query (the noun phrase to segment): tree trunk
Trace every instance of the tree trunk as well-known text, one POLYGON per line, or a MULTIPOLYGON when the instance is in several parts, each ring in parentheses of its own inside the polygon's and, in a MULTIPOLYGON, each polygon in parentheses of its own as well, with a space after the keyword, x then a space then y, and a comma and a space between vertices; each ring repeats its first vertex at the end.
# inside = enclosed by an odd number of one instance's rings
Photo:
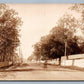
POLYGON ((68 59, 68 55, 66 55, 67 61, 68 59))
POLYGON ((61 65, 61 55, 59 58, 59 65, 61 65))
POLYGON ((67 49, 66 51, 67 47, 67 41, 65 41, 65 55, 67 60, 68 60, 67 49))
POLYGON ((5 52, 7 51, 5 51, 3 57, 3 62, 5 62, 6 58, 6 53, 5 52))
POLYGON ((1 55, 1 59, 0 62, 4 61, 3 60, 3 55, 1 55))

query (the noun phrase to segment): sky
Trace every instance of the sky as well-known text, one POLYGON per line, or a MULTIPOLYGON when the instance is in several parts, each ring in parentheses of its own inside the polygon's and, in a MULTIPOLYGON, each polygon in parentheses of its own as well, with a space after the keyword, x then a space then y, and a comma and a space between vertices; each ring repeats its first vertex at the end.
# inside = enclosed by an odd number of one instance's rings
POLYGON ((11 8, 15 9, 18 13, 18 16, 22 18, 23 24, 20 28, 21 29, 20 33, 21 37, 20 36, 21 45, 20 47, 24 58, 28 58, 32 53, 33 49, 32 45, 39 41, 41 37, 42 36, 43 36, 49 33, 50 30, 55 26, 58 19, 70 9, 67 9, 73 5, 71 4, 8 4, 10 8, 11 8))

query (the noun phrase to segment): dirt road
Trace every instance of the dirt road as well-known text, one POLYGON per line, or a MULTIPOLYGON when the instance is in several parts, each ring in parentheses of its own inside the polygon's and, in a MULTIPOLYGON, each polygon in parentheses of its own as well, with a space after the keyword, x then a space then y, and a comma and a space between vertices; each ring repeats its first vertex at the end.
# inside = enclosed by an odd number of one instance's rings
POLYGON ((12 67, 8 68, 7 71, 0 72, 0 80, 84 80, 84 72, 83 71, 73 70, 65 68, 60 68, 62 67, 49 65, 48 66, 46 71, 43 67, 43 64, 30 64, 27 66, 22 66, 14 68, 12 67))

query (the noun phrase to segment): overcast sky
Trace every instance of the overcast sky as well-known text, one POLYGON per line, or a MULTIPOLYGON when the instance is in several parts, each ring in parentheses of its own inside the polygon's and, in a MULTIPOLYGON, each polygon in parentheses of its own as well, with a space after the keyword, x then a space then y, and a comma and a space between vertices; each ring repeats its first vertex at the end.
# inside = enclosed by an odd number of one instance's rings
POLYGON ((22 18, 23 24, 21 27, 21 39, 20 37, 21 43, 21 47, 22 53, 24 58, 26 58, 31 55, 31 54, 33 50, 32 45, 38 41, 39 41, 40 37, 49 33, 50 30, 56 25, 56 21, 65 13, 66 13, 66 12, 71 5, 72 4, 9 4, 10 8, 12 8, 16 10, 19 14, 18 16, 20 16, 22 18))

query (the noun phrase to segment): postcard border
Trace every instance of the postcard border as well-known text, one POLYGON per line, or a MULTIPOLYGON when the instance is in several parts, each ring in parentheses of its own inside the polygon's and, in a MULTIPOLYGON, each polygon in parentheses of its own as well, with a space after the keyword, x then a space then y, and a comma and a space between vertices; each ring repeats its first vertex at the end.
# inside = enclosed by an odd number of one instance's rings
MULTIPOLYGON (((57 3, 62 4, 64 3, 67 4, 73 3, 71 4, 78 3, 84 3, 84 0, 0 0, 0 3, 10 3, 14 4, 15 3, 20 4, 24 3, 25 4, 57 4, 55 3, 59 4, 57 3)), ((5 81, 0 81, 1 84, 12 84, 10 83, 15 84, 23 84, 23 83, 24 82, 24 84, 28 84, 28 83, 31 84, 43 84, 41 83, 46 84, 47 83, 48 84, 52 84, 50 83, 55 84, 72 84, 70 83, 75 84, 73 83, 78 84, 84 83, 84 81, 5 81)))

